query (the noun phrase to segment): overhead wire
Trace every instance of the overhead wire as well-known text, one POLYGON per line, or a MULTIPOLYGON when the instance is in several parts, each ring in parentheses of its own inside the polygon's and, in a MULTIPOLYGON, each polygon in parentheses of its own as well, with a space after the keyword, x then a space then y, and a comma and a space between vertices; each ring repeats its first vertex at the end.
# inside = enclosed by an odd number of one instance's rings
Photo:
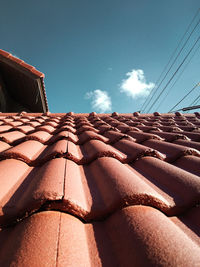
POLYGON ((184 63, 185 61, 188 57, 196 45, 200 39, 200 35, 195 42, 192 47, 184 58, 183 60, 176 70, 173 74, 172 76, 164 87, 160 93, 154 101, 148 110, 147 113, 150 111, 160 97, 163 93, 172 80, 178 72, 181 67, 184 63))
POLYGON ((160 102, 156 109, 157 111, 166 99, 173 88, 178 81, 181 77, 185 70, 188 66, 191 61, 197 52, 200 47, 200 44, 195 50, 193 54, 185 65, 183 69, 173 84, 168 90, 166 94, 165 94, 163 98, 160 102))
POLYGON ((192 106, 197 104, 200 99, 200 95, 199 94, 189 106, 192 106))
MULTIPOLYGON (((183 45, 181 49, 172 63, 170 67, 165 75, 161 81, 156 89, 156 90, 152 96, 150 100, 151 102, 151 100, 160 87, 163 82, 174 65, 180 55, 183 50, 185 46, 189 40, 194 31, 199 24, 200 22, 200 18, 190 34, 187 39, 183 45)), ((148 113, 151 108, 146 112, 148 113)), ((158 98, 159 100, 159 97, 158 98)))
POLYGON ((200 86, 200 82, 198 82, 184 97, 170 109, 168 113, 173 111, 175 108, 176 107, 190 94, 199 86, 200 86))
POLYGON ((192 31, 185 42, 174 60, 166 73, 164 77, 161 81, 157 87, 157 85, 161 78, 163 74, 169 65, 176 52, 187 34, 191 26, 198 15, 200 11, 200 7, 195 14, 192 20, 189 24, 187 28, 177 46, 173 52, 168 62, 164 68, 162 72, 156 82, 155 85, 151 91, 150 95, 148 95, 148 96, 142 105, 141 109, 141 112, 145 110, 148 106, 152 99, 155 95, 161 85, 171 69, 175 63, 177 59, 186 45, 190 38, 193 33, 200 22, 200 18, 194 27, 192 31))
POLYGON ((183 111, 184 112, 196 109, 200 109, 200 105, 196 105, 196 106, 187 107, 176 110, 175 110, 172 112, 183 111))

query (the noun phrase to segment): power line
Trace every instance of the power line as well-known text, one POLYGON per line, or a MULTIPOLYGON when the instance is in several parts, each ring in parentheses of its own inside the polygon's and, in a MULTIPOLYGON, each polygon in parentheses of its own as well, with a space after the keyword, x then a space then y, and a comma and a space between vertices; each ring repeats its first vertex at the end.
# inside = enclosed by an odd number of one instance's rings
POLYGON ((184 111, 183 112, 190 110, 199 109, 200 107, 200 105, 196 105, 196 106, 187 107, 173 111, 170 112, 184 111))
POLYGON ((181 67, 184 63, 187 58, 190 54, 199 40, 200 38, 200 36, 199 36, 192 47, 187 54, 181 63, 172 76, 163 89, 157 97, 153 103, 150 107, 147 112, 148 113, 155 104, 157 100, 158 100, 165 90, 169 84, 175 76, 181 67))
POLYGON ((200 105, 196 105, 198 106, 186 107, 181 110, 186 111, 190 110, 199 109, 200 107, 200 105))
POLYGON ((196 105, 200 99, 200 95, 198 95, 190 105, 191 106, 196 105))
POLYGON ((177 59, 181 53, 191 36, 200 22, 200 18, 198 21, 192 31, 183 45, 181 49, 173 62, 162 80, 158 86, 158 87, 156 86, 160 80, 163 74, 169 65, 171 61, 179 47, 187 33, 188 33, 189 29, 191 26, 193 22, 198 15, 200 11, 200 8, 199 8, 194 16, 192 20, 188 26, 182 37, 174 51, 171 56, 168 62, 164 68, 162 72, 157 80, 153 89, 152 89, 150 94, 146 99, 142 105, 141 110, 141 111, 145 110, 158 90, 158 89, 164 80, 175 63, 177 59))
POLYGON ((159 104, 156 109, 157 111, 160 107, 162 103, 163 105, 164 100, 165 101, 169 94, 172 88, 173 88, 180 78, 191 61, 196 53, 200 47, 200 44, 196 49, 193 54, 189 60, 186 64, 182 71, 181 72, 178 77, 173 84, 169 89, 168 91, 163 98, 159 104))
POLYGON ((170 112, 182 102, 193 90, 194 92, 194 88, 195 90, 199 85, 200 87, 200 82, 196 84, 183 98, 176 104, 171 108, 169 112, 170 112))
MULTIPOLYGON (((192 31, 186 40, 181 49, 172 63, 170 67, 165 75, 161 81, 156 89, 156 90, 152 96, 149 102, 150 102, 153 97, 158 90, 165 79, 172 68, 180 55, 188 41, 198 25, 199 25, 200 21, 200 19, 199 19, 192 31)), ((151 108, 146 112, 148 113, 151 108)))

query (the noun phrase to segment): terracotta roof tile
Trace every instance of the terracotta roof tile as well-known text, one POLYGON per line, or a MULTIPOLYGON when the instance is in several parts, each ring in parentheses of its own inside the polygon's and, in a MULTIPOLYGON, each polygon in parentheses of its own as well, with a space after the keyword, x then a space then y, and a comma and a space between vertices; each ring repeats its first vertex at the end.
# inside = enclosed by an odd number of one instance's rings
POLYGON ((39 213, 34 215, 19 223, 14 227, 5 229, 0 232, 0 236, 1 244, 5 244, 0 248, 0 266, 41 266, 41 262, 44 267, 51 266, 56 266, 57 256, 57 244, 59 233, 60 218, 60 214, 55 212, 48 212, 44 213, 39 213))
POLYGON ((38 129, 37 127, 36 131, 32 132, 31 134, 27 134, 25 138, 25 140, 36 140, 42 143, 44 143, 48 142, 48 140, 52 138, 52 135, 51 134, 47 132, 42 130, 43 131, 38 130, 38 129))
POLYGON ((200 143, 199 114, 181 114, 112 114, 46 114, 16 114, 0 114, 0 245, 0 266, 32 266, 36 265, 49 266, 155 266, 198 266, 200 251, 199 213, 200 193, 200 143))
POLYGON ((29 125, 22 125, 15 128, 20 131, 22 131, 20 132, 27 134, 25 133, 29 133, 35 130, 35 128, 29 125))
POLYGON ((63 199, 63 188, 64 182, 65 166, 66 160, 62 158, 63 159, 54 159, 47 162, 42 166, 33 168, 22 162, 17 160, 12 159, 8 160, 1 161, 0 168, 1 170, 9 167, 13 168, 8 171, 4 171, 4 175, 1 178, 1 187, 4 193, 0 198, 0 205, 1 209, 0 218, 0 224, 5 225, 15 222, 32 213, 36 210, 39 210, 43 204, 45 204, 49 201, 54 202, 63 199), (15 179, 12 177, 15 176, 15 179))
POLYGON ((3 159, 13 158, 24 161, 24 162, 29 163, 30 163, 35 160, 43 149, 44 147, 40 142, 33 140, 28 140, 8 149, 0 154, 0 158, 3 159))
POLYGON ((190 214, 180 217, 169 218, 159 211, 150 207, 140 206, 133 206, 116 212, 104 221, 85 224, 78 219, 70 215, 54 211, 48 211, 35 214, 24 220, 11 228, 4 229, 0 233, 0 251, 0 262, 1 266, 41 266, 61 266, 134 266, 174 266, 198 266, 200 259, 200 248, 196 240, 195 233, 190 233, 190 229, 196 226, 195 218, 199 218, 199 210, 193 210, 190 214))
POLYGON ((185 156, 180 158, 173 164, 176 166, 185 170, 189 172, 198 175, 196 176, 200 176, 200 167, 199 169, 200 163, 200 159, 199 157, 191 156, 185 156))
POLYGON ((21 141, 21 138, 22 140, 25 136, 26 135, 19 131, 13 131, 11 132, 5 132, 1 134, 0 135, 0 140, 1 140, 8 143, 9 144, 11 144, 16 141, 21 141))
POLYGON ((173 162, 177 160, 179 158, 185 155, 194 155, 200 157, 200 152, 197 150, 193 148, 175 144, 173 143, 164 142, 157 140, 148 140, 144 142, 143 141, 143 145, 149 147, 156 150, 165 155, 165 160, 168 162, 173 162))
POLYGON ((0 142, 0 152, 2 152, 10 148, 11 146, 5 142, 1 141, 0 142))

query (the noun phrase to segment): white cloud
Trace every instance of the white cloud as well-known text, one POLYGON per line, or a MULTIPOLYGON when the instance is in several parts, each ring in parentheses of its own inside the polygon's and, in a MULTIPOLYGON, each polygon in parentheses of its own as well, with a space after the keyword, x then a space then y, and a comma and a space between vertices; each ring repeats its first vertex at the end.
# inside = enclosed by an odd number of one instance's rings
POLYGON ((97 112, 104 113, 106 111, 110 111, 111 109, 112 104, 111 99, 106 91, 103 91, 98 89, 90 92, 87 92, 85 96, 86 99, 91 99, 91 105, 94 110, 95 111, 99 111, 97 112))
POLYGON ((130 72, 126 73, 127 79, 122 80, 122 82, 120 85, 120 92, 126 93, 127 95, 128 96, 133 98, 133 99, 141 97, 145 97, 148 96, 151 90, 155 85, 154 83, 146 83, 146 81, 143 70, 140 69, 136 70, 134 69, 130 72))

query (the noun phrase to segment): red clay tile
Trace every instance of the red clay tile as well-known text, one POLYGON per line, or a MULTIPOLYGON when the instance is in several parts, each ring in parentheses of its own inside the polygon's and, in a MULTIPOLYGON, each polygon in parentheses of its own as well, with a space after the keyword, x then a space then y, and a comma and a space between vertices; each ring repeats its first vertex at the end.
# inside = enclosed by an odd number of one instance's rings
POLYGON ((26 123, 29 125, 30 125, 35 128, 35 127, 40 126, 40 123, 36 121, 31 121, 26 123))
POLYGON ((24 125, 16 127, 17 130, 21 131, 21 132, 26 134, 35 130, 35 128, 29 125, 24 125))
POLYGON ((45 125, 47 124, 39 126, 35 129, 38 131, 46 131, 48 133, 52 134, 55 130, 55 128, 49 125, 45 125))
POLYGON ((116 158, 121 161, 125 161, 127 156, 111 146, 104 143, 104 142, 97 140, 90 140, 84 144, 79 147, 79 146, 69 141, 67 153, 67 158, 70 159, 79 164, 87 164, 91 162, 100 157, 111 157, 116 158))
POLYGON ((57 258, 57 251, 59 232, 60 218, 60 214, 57 212, 50 211, 52 212, 46 212, 35 214, 21 222, 11 228, 8 228, 0 232, 0 243, 4 245, 0 249, 0 266, 41 266, 47 267, 52 266, 56 266, 57 258))
POLYGON ((72 128, 76 126, 72 121, 64 121, 61 126, 62 127, 64 128, 65 126, 68 127, 66 126, 72 127, 72 128))
POLYGON ((45 118, 43 117, 37 116, 39 117, 37 117, 34 119, 32 120, 37 122, 40 123, 40 125, 45 122, 45 118))
POLYGON ((0 50, 0 55, 1 55, 5 57, 9 57, 11 54, 1 49, 0 50))
POLYGON ((199 151, 200 151, 200 142, 196 142, 188 140, 184 140, 178 139, 180 140, 175 140, 173 143, 188 147, 193 148, 199 151))
POLYGON ((4 117, 4 122, 7 123, 14 121, 14 119, 12 118, 6 117, 5 119, 4 117))
POLYGON ((183 131, 190 131, 188 132, 196 130, 198 128, 195 126, 179 126, 179 128, 183 131))
POLYGON ((163 132, 151 131, 151 133, 161 137, 162 138, 166 140, 164 141, 171 142, 178 139, 191 140, 186 136, 185 135, 178 133, 180 134, 178 134, 171 132, 163 132))
POLYGON ((133 164, 133 168, 137 170, 141 174, 154 184, 160 188, 164 192, 165 192, 173 198, 175 205, 168 213, 168 216, 175 212, 176 215, 181 212, 188 207, 190 207, 196 204, 200 201, 200 181, 199 177, 165 162, 159 160, 155 158, 150 157, 146 157, 137 161, 133 164))
MULTIPOLYGON (((92 131, 84 131, 86 132, 82 132, 78 137, 78 141, 77 139, 76 143, 81 145, 91 140, 97 140, 101 141, 105 143, 108 143, 109 139, 103 136, 92 131)), ((74 140, 75 140, 75 138, 71 139, 74 140)))
POLYGON ((171 196, 162 191, 159 187, 154 186, 153 182, 148 180, 145 176, 143 176, 138 172, 121 163, 117 160, 112 158, 100 158, 88 165, 80 166, 71 161, 67 161, 66 170, 64 201, 64 205, 60 208, 85 219, 86 220, 101 218, 124 206, 136 204, 150 205, 158 208, 166 212, 170 212, 174 210, 175 204, 171 196))
POLYGON ((30 134, 28 134, 25 138, 25 140, 34 140, 38 141, 42 143, 45 143, 49 141, 52 137, 53 136, 49 133, 45 131, 37 131, 35 132, 34 132, 30 134))
POLYGON ((76 125, 77 130, 78 129, 84 127, 89 127, 89 128, 94 126, 90 123, 90 122, 80 121, 82 122, 78 122, 76 125))
MULTIPOLYGON (((56 260, 52 264, 59 266, 103 266, 138 266, 152 265, 181 266, 185 264, 199 262, 198 257, 200 253, 195 252, 200 243, 198 222, 199 214, 198 206, 200 199, 200 169, 199 144, 200 132, 196 126, 199 122, 196 116, 192 114, 177 116, 173 114, 161 114, 157 116, 145 113, 136 118, 131 114, 100 114, 96 115, 78 114, 71 116, 64 114, 17 114, 13 113, 0 115, 1 126, 3 130, 0 135, 0 177, 0 223, 4 229, 0 231, 0 256, 0 263, 13 263, 29 266, 33 263, 27 259, 30 249, 25 249, 24 240, 29 240, 35 255, 40 252, 40 246, 34 246, 38 239, 36 232, 36 241, 33 246, 32 237, 28 235, 24 227, 25 221, 34 220, 33 232, 42 213, 48 222, 48 215, 62 219, 48 227, 61 227, 56 239, 56 260), (17 239, 15 234, 11 235, 20 244, 16 249, 16 244, 8 257, 4 256, 9 243, 18 244, 10 239, 10 232, 21 226, 17 239), (56 212, 38 212, 47 209, 64 211, 73 215, 56 212), (78 220, 75 216, 87 222, 92 220, 92 224, 86 224, 78 220), (3 227, 11 223, 10 229, 3 227), (184 258, 180 255, 184 250, 184 258), (11 124, 14 128, 12 132, 11 124), (125 206, 129 207, 121 210, 125 206)), ((42 232, 39 237, 46 239, 46 235, 42 232)), ((46 261, 50 266, 51 258, 46 261)), ((48 253, 43 253, 44 260, 48 253)))
MULTIPOLYGON (((24 162, 13 159, 10 159, 6 160, 0 161, 0 174, 1 172, 0 186, 1 190, 0 191, 0 217, 1 219, 3 215, 5 211, 3 209, 5 205, 13 195, 17 189, 20 183, 25 179, 26 175, 31 168, 26 164, 24 162)), ((0 218, 0 222, 1 222, 1 220, 0 218)))
POLYGON ((32 71, 31 72, 37 76, 41 78, 44 78, 46 76, 41 72, 39 71, 34 68, 30 70, 32 71))
POLYGON ((100 131, 98 132, 102 134, 105 133, 107 131, 114 130, 113 127, 112 127, 108 125, 100 125, 100 127, 99 125, 97 129, 99 130, 95 132, 97 132, 100 131))
MULTIPOLYGON (((79 140, 79 139, 78 135, 75 134, 71 132, 66 132, 68 131, 64 132, 64 136, 65 134, 67 139, 75 144, 77 144, 79 140)), ((62 132, 61 133, 62 135, 62 132)))
POLYGON ((186 147, 179 145, 174 144, 166 142, 164 142, 156 140, 148 140, 144 142, 143 141, 143 145, 159 151, 161 153, 165 155, 166 157, 166 161, 170 162, 174 162, 175 161, 179 158, 185 155, 194 155, 200 157, 200 152, 197 150, 193 148, 186 147))
POLYGON ((0 152, 2 152, 10 148, 11 146, 5 142, 1 141, 0 142, 0 152))
POLYGON ((40 153, 35 160, 35 164, 40 165, 45 162, 49 160, 57 157, 61 157, 65 156, 65 155, 67 151, 67 147, 68 141, 66 140, 59 140, 52 144, 53 145, 44 146, 42 151, 40 151, 40 153))
MULTIPOLYGON (((121 124, 116 127, 120 132, 125 133, 129 131, 130 131, 130 126, 129 126, 125 124, 121 124)), ((131 127, 132 130, 134 128, 135 131, 141 131, 139 129, 135 127, 131 127)))
POLYGON ((16 141, 19 141, 25 137, 25 134, 22 133, 18 131, 11 131, 13 132, 9 132, 0 134, 0 140, 1 140, 10 144, 16 141))
MULTIPOLYGON (((149 207, 139 206, 129 207, 115 213, 106 220, 102 222, 95 222, 91 224, 84 224, 76 218, 70 215, 53 211, 42 212, 31 216, 10 229, 1 230, 0 238, 2 246, 0 249, 0 262, 2 266, 8 266, 12 265, 21 266, 40 266, 41 261, 43 266, 144 266, 198 266, 200 259, 200 249, 196 242, 194 237, 186 231, 174 219, 170 219, 157 210, 149 207)), ((194 213, 184 216, 184 220, 191 222, 191 217, 195 217, 194 213)))
POLYGON ((156 130, 160 131, 158 130, 165 132, 175 132, 183 134, 182 132, 184 132, 179 128, 181 127, 171 126, 161 126, 157 129, 151 129, 154 131, 158 131, 156 130))
POLYGON ((29 122, 31 120, 27 118, 21 118, 21 117, 17 120, 23 123, 29 122))
POLYGON ((200 222, 200 207, 198 206, 196 207, 195 207, 178 217, 171 217, 171 220, 184 232, 195 242, 200 246, 200 226, 199 228, 200 222))
POLYGON ((24 62, 24 61, 18 58, 13 56, 10 54, 9 57, 9 59, 13 60, 12 61, 20 64, 24 62))
POLYGON ((105 131, 104 136, 107 137, 107 141, 109 144, 113 144, 117 142, 122 139, 126 139, 128 140, 135 141, 134 139, 127 135, 113 130, 111 130, 106 132, 105 131))
POLYGON ((127 134, 135 139, 136 142, 141 143, 145 141, 150 139, 163 140, 162 138, 155 134, 150 133, 146 133, 135 131, 131 131, 133 130, 129 131, 128 130, 127 134))
MULTIPOLYGON (((60 123, 50 120, 48 120, 46 121, 44 126, 47 126, 48 125, 54 128, 55 131, 55 128, 57 128, 59 124, 60 123)), ((51 128, 53 130, 51 127, 50 130, 51 132, 51 128)))
POLYGON ((22 125, 22 122, 18 121, 13 121, 8 124, 15 128, 16 127, 22 125))
POLYGON ((58 133, 62 131, 68 131, 75 134, 76 133, 76 129, 75 129, 71 126, 64 126, 66 125, 62 126, 56 130, 54 134, 58 133))
POLYGON ((95 243, 95 238, 93 233, 89 236, 87 232, 91 227, 92 229, 92 225, 85 225, 76 218, 71 216, 67 214, 61 214, 60 234, 59 238, 58 249, 58 253, 57 266, 61 267, 62 266, 100 266, 101 261, 98 255, 98 251, 97 246, 95 243), (91 244, 91 251, 90 248, 90 242, 91 244), (72 233, 73 230, 73 235, 72 233))
POLYGON ((186 156, 179 158, 176 162, 172 163, 176 166, 182 169, 194 174, 198 176, 200 176, 200 159, 199 157, 191 156, 186 156))
POLYGON ((92 121, 93 126, 95 126, 97 128, 102 125, 109 125, 102 120, 98 120, 96 121, 92 121))
POLYGON ((128 140, 123 139, 112 145, 120 151, 127 155, 126 163, 127 162, 129 162, 137 160, 139 158, 146 156, 151 156, 156 157, 160 159, 164 160, 165 158, 164 154, 160 153, 159 152, 155 150, 128 140))
MULTIPOLYGON (((1 210, 0 223, 3 224, 10 222, 15 221, 37 210, 46 203, 51 201, 53 203, 62 199, 63 195, 65 168, 66 160, 62 158, 60 159, 54 159, 47 162, 39 167, 31 168, 27 166, 23 165, 18 160, 15 164, 18 169, 21 167, 19 175, 12 182, 9 189, 9 182, 6 181, 6 174, 4 176, 1 183, 5 183, 4 190, 5 196, 0 198, 1 210)), ((15 172, 15 169, 8 171, 7 174, 9 179, 12 179, 15 172)), ((3 162, 0 166, 0 168, 7 163, 8 164, 12 164, 8 161, 12 160, 3 161, 3 162)))
POLYGON ((147 266, 193 266, 198 265, 200 258, 200 248, 192 240, 167 217, 165 215, 158 211, 149 207, 136 206, 127 208, 111 216, 106 222, 106 229, 111 239, 115 256, 121 266, 147 266))
POLYGON ((184 131, 180 134, 182 134, 186 136, 193 141, 199 142, 200 140, 200 132, 190 132, 184 131))
POLYGON ((44 145, 37 141, 33 140, 30 140, 23 142, 16 146, 9 149, 5 151, 0 153, 0 157, 1 159, 5 159, 12 158, 24 161, 25 162, 30 164, 31 163, 35 160, 37 159, 37 157, 41 152, 44 148, 44 145))
POLYGON ((99 157, 103 157, 108 156, 115 158, 116 158, 122 161, 126 158, 124 153, 122 153, 113 147, 113 146, 105 144, 104 142, 97 140, 93 140, 89 141, 80 147, 83 157, 83 159, 86 159, 86 162, 91 161, 99 157))
POLYGON ((12 126, 8 125, 1 125, 0 128, 0 133, 2 133, 10 130, 11 128, 12 130, 12 126))
POLYGON ((34 67, 24 62, 23 61, 20 65, 31 71, 33 68, 34 70, 34 67))
POLYGON ((74 142, 73 138, 76 137, 75 140, 77 140, 77 136, 76 136, 70 132, 68 131, 64 131, 66 130, 62 131, 61 131, 57 133, 53 133, 55 134, 53 135, 52 136, 48 141, 48 142, 46 143, 51 144, 59 140, 64 139, 68 140, 68 139, 74 142))
POLYGON ((92 131, 97 133, 100 131, 91 126, 84 125, 82 126, 79 128, 78 128, 76 132, 78 133, 76 134, 80 134, 84 132, 85 131, 92 131))

